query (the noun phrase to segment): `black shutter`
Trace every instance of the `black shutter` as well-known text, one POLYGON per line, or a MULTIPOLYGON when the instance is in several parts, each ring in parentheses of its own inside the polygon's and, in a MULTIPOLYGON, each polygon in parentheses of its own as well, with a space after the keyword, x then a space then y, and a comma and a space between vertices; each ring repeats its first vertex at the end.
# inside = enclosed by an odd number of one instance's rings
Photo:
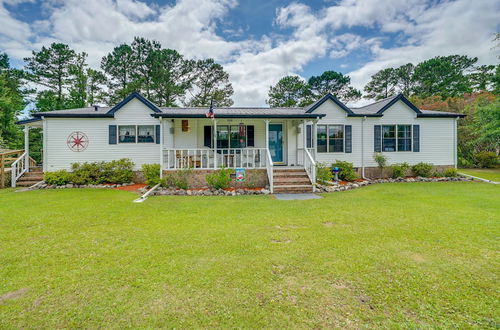
POLYGON ((160 135, 161 137, 160 130, 160 125, 156 125, 155 128, 155 134, 156 140, 156 144, 160 144, 160 135))
POLYGON ((413 151, 415 152, 419 152, 420 150, 420 125, 413 125, 413 151))
POLYGON ((313 139, 312 132, 312 125, 306 125, 306 148, 313 148, 313 144, 312 137, 313 139))
POLYGON ((255 147, 254 130, 254 126, 252 125, 248 125, 247 128, 247 146, 250 147, 255 147))
POLYGON ((374 128, 374 151, 377 152, 381 152, 382 150, 381 142, 382 136, 381 137, 382 133, 381 126, 379 125, 375 125, 374 128))
POLYGON ((352 126, 350 125, 345 125, 344 127, 345 133, 344 131, 345 137, 345 153, 352 153, 352 126))
POLYGON ((207 147, 212 148, 212 126, 204 126, 204 146, 207 147))
POLYGON ((117 126, 115 125, 109 125, 109 144, 117 144, 117 126))

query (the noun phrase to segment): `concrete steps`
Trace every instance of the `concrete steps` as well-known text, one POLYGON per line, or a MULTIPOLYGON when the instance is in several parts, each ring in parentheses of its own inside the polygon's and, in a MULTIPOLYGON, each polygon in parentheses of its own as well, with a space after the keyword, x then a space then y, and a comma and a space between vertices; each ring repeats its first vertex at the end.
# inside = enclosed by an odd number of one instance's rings
POLYGON ((273 171, 273 180, 274 188, 273 186, 274 193, 313 193, 313 187, 309 178, 304 168, 292 169, 283 169, 275 168, 273 171))

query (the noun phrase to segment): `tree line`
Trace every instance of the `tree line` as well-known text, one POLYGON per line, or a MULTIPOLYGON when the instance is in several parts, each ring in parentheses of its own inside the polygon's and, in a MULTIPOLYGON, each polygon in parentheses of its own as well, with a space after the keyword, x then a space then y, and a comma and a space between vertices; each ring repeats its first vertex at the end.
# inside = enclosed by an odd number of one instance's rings
POLYGON ((350 77, 335 71, 326 71, 318 76, 313 76, 306 81, 300 77, 291 75, 283 77, 273 86, 269 88, 267 103, 271 106, 284 106, 288 107, 301 106, 306 106, 316 101, 326 94, 331 93, 345 103, 356 101, 363 97, 369 99, 378 100, 393 96, 401 93, 408 97, 424 98, 437 95, 443 98, 462 96, 468 93, 487 91, 497 94, 500 92, 500 65, 486 65, 476 66, 478 58, 462 55, 452 55, 448 56, 438 56, 416 64, 410 63, 397 67, 384 68, 371 76, 371 80, 363 87, 364 94, 359 90, 353 87, 350 82, 350 77))

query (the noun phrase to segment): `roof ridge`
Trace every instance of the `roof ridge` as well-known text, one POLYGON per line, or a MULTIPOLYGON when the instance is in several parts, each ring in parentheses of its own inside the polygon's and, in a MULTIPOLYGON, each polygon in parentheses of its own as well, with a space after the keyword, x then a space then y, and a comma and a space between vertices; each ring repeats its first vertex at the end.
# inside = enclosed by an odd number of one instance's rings
POLYGON ((370 106, 374 105, 381 102, 386 101, 390 99, 393 99, 399 96, 401 94, 398 94, 393 96, 387 97, 385 98, 374 102, 361 107, 355 108, 353 109, 359 109, 370 106))

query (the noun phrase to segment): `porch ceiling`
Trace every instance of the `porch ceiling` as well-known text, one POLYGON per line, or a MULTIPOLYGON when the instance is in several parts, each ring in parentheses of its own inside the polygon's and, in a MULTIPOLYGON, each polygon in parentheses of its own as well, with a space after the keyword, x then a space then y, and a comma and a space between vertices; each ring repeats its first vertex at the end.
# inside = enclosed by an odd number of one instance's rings
MULTIPOLYGON (((306 113, 303 108, 253 108, 249 107, 247 108, 214 108, 215 118, 320 118, 324 116, 323 114, 306 113)), ((161 108, 162 112, 151 114, 153 117, 174 118, 206 118, 207 108, 161 108)))

